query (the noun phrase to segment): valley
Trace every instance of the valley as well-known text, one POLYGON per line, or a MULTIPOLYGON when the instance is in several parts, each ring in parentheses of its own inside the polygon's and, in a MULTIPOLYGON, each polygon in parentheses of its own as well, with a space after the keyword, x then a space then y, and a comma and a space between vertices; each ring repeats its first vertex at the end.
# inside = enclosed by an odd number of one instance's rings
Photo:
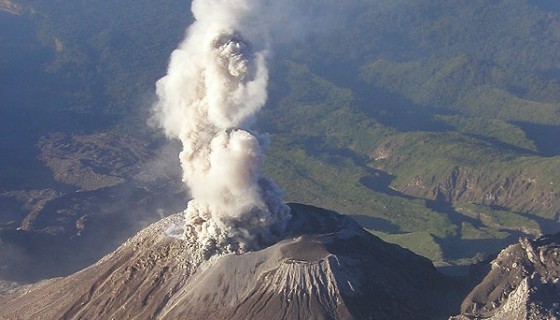
MULTIPOLYGON (((266 153, 265 172, 286 191, 285 200, 328 208, 355 217, 366 229, 386 240, 399 244, 440 264, 468 265, 483 259, 524 236, 532 237, 558 231, 560 180, 557 135, 560 130, 560 106, 558 64, 560 17, 557 10, 520 0, 501 0, 489 5, 465 1, 422 4, 401 0, 340 4, 339 11, 353 14, 336 20, 327 31, 312 30, 302 39, 278 38, 270 64, 269 100, 257 122, 257 130, 270 135, 272 141, 266 153), (547 31, 537 40, 532 30, 544 25, 547 31)), ((188 198, 172 179, 158 171, 174 166, 170 155, 153 173, 146 173, 144 163, 156 163, 162 137, 146 124, 154 98, 154 83, 165 71, 168 55, 180 40, 191 18, 185 3, 168 0, 156 5, 146 1, 124 1, 109 8, 85 2, 23 0, 17 3, 23 10, 11 20, 26 25, 25 36, 0 38, 14 50, 0 53, 2 108, 2 151, 0 233, 3 244, 20 239, 17 231, 27 232, 24 238, 77 239, 87 231, 98 207, 89 205, 123 192, 140 202, 153 203, 160 195, 165 202, 148 208, 162 209, 165 216, 179 210, 188 198)), ((145 223, 135 224, 141 213, 121 222, 132 227, 114 239, 124 239, 160 216, 152 212, 145 223)), ((3 1, 2 8, 13 8, 10 2, 3 1)), ((308 5, 321 6, 319 0, 308 5)), ((165 152, 177 153, 172 147, 165 152)))

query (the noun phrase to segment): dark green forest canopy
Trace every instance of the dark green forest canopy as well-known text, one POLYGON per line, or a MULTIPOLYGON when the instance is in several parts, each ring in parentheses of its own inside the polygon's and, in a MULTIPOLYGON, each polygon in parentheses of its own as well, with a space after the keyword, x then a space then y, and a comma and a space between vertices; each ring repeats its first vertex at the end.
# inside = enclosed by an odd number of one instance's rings
MULTIPOLYGON (((555 230, 560 189, 558 134, 560 130, 560 6, 552 0, 449 1, 359 0, 334 2, 293 0, 289 2, 307 9, 301 13, 312 24, 302 36, 285 34, 280 26, 273 33, 269 100, 259 117, 258 130, 271 133, 272 139, 265 170, 287 190, 287 200, 305 202, 355 215, 363 225, 387 239, 409 247, 436 260, 459 261, 489 253, 520 235, 555 230)), ((20 18, 29 22, 39 38, 35 45, 44 59, 28 74, 38 88, 49 84, 49 90, 32 90, 34 99, 23 106, 15 101, 4 108, 15 110, 28 109, 31 113, 44 110, 88 117, 89 130, 143 131, 154 95, 155 81, 165 73, 170 52, 179 44, 191 19, 188 1, 164 0, 156 2, 142 0, 101 3, 93 1, 21 0, 23 8, 20 18)), ((0 60, 2 69, 18 59, 17 54, 0 60)), ((54 124, 42 132, 62 130, 54 124)))
MULTIPOLYGON (((319 74, 337 82, 341 79, 360 81, 356 74, 363 70, 373 72, 375 83, 411 98, 405 91, 418 85, 431 85, 438 88, 425 87, 415 99, 422 104, 448 105, 454 102, 462 92, 485 85, 510 93, 515 97, 546 103, 559 101, 557 70, 560 63, 560 15, 555 11, 545 11, 548 6, 538 6, 524 0, 482 1, 363 1, 347 1, 332 8, 325 8, 324 3, 333 6, 331 1, 312 1, 303 6, 308 10, 301 15, 319 25, 302 37, 281 35, 281 30, 277 31, 280 43, 276 43, 273 64, 288 59, 308 65, 319 74), (325 21, 313 16, 312 11, 325 15, 325 21), (342 12, 347 16, 337 17, 335 12, 342 12), (389 76, 390 83, 381 83, 389 76), (437 89, 443 93, 430 93, 437 89)), ((164 1, 153 4, 146 1, 121 1, 117 3, 101 4, 91 1, 62 2, 58 1, 24 0, 25 16, 34 22, 41 42, 59 52, 48 66, 48 71, 60 74, 67 86, 80 86, 71 92, 84 98, 74 108, 81 109, 95 108, 112 113, 125 113, 135 107, 132 99, 153 90, 153 82, 164 73, 169 53, 176 47, 191 19, 187 1, 164 1)), ((302 1, 292 0, 295 6, 302 1)))

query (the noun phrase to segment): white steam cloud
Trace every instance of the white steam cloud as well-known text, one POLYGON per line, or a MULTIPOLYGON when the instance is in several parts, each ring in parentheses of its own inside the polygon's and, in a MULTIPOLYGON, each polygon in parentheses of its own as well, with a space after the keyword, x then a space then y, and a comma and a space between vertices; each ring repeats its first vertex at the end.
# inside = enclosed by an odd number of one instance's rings
POLYGON ((171 57, 168 74, 157 82, 157 93, 159 100, 156 106, 156 117, 167 136, 181 140, 183 149, 179 156, 183 171, 183 180, 189 188, 193 199, 189 202, 185 211, 186 222, 185 238, 207 255, 217 252, 240 252, 257 249, 278 240, 290 218, 289 207, 282 202, 280 193, 272 180, 262 177, 262 168, 267 140, 251 130, 255 114, 264 104, 267 98, 268 71, 265 64, 266 48, 265 24, 260 19, 264 4, 255 0, 193 0, 192 6, 195 22, 189 27, 186 38, 171 57))

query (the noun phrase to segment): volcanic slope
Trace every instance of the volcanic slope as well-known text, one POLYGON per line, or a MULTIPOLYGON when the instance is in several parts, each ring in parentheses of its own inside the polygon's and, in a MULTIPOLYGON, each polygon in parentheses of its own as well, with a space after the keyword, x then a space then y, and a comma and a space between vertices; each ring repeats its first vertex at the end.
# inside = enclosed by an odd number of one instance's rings
POLYGON ((71 276, 48 280, 19 289, 0 299, 0 319, 282 319, 438 319, 443 311, 434 306, 436 300, 441 308, 442 298, 439 293, 445 291, 446 280, 437 272, 430 261, 396 245, 386 243, 366 231, 348 217, 326 210, 299 204, 291 204, 292 214, 286 237, 277 243, 262 250, 240 254, 215 255, 196 262, 196 251, 180 236, 184 218, 179 214, 170 216, 145 229, 95 264, 71 276))
POLYGON ((499 254, 490 264, 490 269, 479 285, 475 287, 465 299, 461 308, 462 314, 451 319, 460 320, 476 319, 511 320, 544 320, 560 318, 560 233, 533 240, 520 239, 518 243, 510 246, 503 250, 499 254))

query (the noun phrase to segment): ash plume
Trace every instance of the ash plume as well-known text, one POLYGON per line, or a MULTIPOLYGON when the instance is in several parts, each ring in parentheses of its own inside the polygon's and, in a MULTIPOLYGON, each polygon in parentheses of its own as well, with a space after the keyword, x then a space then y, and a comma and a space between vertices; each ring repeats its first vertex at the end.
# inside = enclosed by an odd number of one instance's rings
POLYGON ((256 112, 263 106, 267 98, 268 71, 266 65, 267 41, 259 17, 264 7, 263 2, 246 0, 193 0, 192 7, 195 21, 189 28, 182 44, 172 53, 167 75, 157 82, 158 101, 155 107, 158 122, 168 137, 181 139, 183 149, 179 156, 183 172, 183 180, 189 188, 192 197, 185 210, 184 237, 207 256, 216 253, 241 252, 258 249, 279 239, 290 216, 289 207, 282 202, 281 194, 273 181, 263 177, 262 168, 267 139, 251 129, 256 112))

